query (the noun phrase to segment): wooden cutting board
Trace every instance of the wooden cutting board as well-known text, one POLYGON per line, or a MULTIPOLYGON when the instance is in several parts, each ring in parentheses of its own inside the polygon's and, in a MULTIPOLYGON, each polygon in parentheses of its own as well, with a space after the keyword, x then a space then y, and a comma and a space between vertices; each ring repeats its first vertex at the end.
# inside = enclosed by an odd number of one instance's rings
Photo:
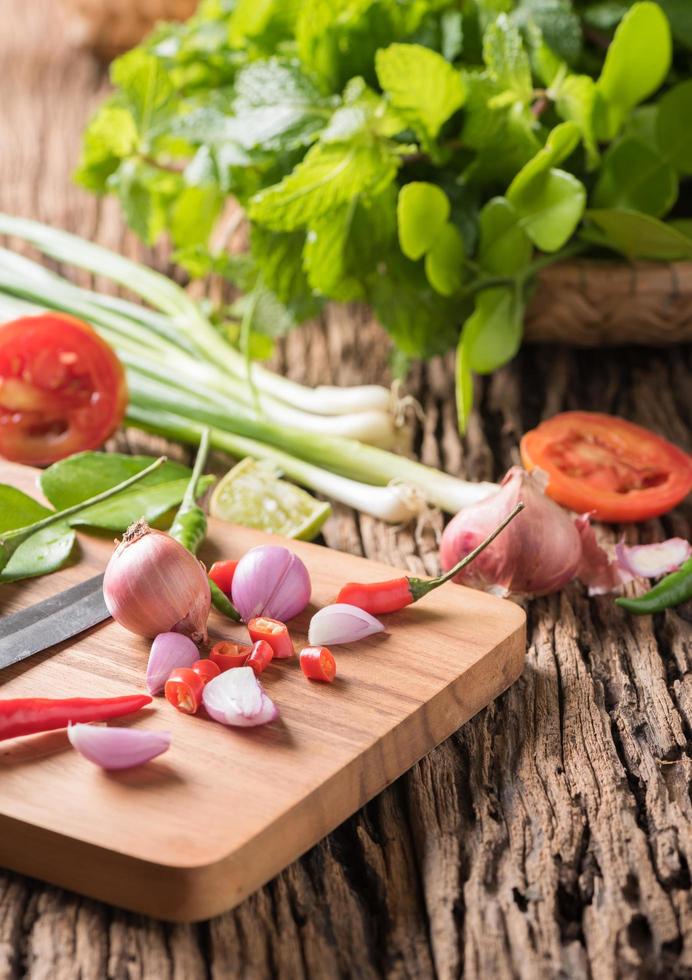
MULTIPOLYGON (((385 617, 389 633, 335 649, 339 675, 331 686, 306 682, 295 659, 271 666, 261 679, 282 712, 279 722, 258 729, 230 729, 201 717, 184 716, 161 699, 123 724, 173 732, 172 748, 158 760, 129 771, 108 775, 73 751, 63 731, 0 743, 0 865, 126 908, 177 922, 208 918, 233 906, 287 866, 508 687, 521 673, 525 649, 525 616, 513 603, 449 584, 400 613, 385 617)), ((149 645, 110 621, 0 674, 0 696, 113 696, 142 690, 149 645)), ((310 569, 313 586, 311 607, 292 625, 297 647, 305 644, 310 612, 332 600, 343 582, 392 577, 392 568, 312 544, 289 542, 310 569)), ((0 614, 12 612, 102 571, 112 550, 111 541, 79 534, 80 558, 72 567, 35 581, 0 586, 0 614)), ((202 554, 205 561, 240 557, 248 548, 277 538, 210 520, 209 540, 202 554)), ((0 478, 38 497, 35 470, 2 463, 0 478)), ((244 638, 244 631, 212 613, 210 632, 218 637, 244 638)))

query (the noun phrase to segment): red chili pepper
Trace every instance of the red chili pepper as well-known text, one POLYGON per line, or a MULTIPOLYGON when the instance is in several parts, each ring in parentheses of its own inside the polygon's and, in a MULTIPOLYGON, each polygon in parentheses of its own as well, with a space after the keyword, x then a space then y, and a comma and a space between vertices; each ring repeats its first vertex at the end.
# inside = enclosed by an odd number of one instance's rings
POLYGON ((326 647, 305 647, 300 654, 300 666, 307 679, 332 683, 336 674, 336 662, 330 650, 326 647))
POLYGON ((177 708, 186 714, 195 714, 200 707, 204 685, 203 679, 190 668, 178 668, 172 672, 165 685, 164 691, 166 699, 177 708))
POLYGON ((227 641, 219 641, 212 647, 208 659, 216 664, 221 672, 237 667, 244 666, 250 653, 250 647, 227 641))
POLYGON ((339 592, 336 602, 350 604, 374 615, 395 612, 418 600, 436 588, 452 579, 467 565, 476 558, 519 513, 525 506, 519 502, 509 515, 472 551, 463 558, 451 569, 443 575, 427 580, 414 577, 404 577, 376 583, 347 583, 339 592))
POLYGON ((252 668, 256 676, 262 673, 273 659, 273 650, 270 644, 264 640, 257 640, 254 644, 245 665, 252 668))
POLYGON ((209 659, 201 659, 192 664, 190 669, 201 678, 204 684, 208 683, 212 679, 220 674, 220 668, 215 662, 209 659))
POLYGON ((49 699, 31 698, 0 700, 0 741, 17 736, 65 728, 71 723, 103 721, 134 713, 151 702, 152 698, 147 695, 131 695, 119 697, 91 699, 87 698, 49 699))
POLYGON ((264 617, 257 617, 249 620, 247 627, 252 641, 264 640, 271 646, 275 659, 286 659, 294 656, 294 647, 286 625, 280 621, 264 617))
POLYGON ((224 560, 213 563, 208 574, 210 579, 229 597, 231 593, 232 583, 236 568, 238 564, 238 560, 224 560))

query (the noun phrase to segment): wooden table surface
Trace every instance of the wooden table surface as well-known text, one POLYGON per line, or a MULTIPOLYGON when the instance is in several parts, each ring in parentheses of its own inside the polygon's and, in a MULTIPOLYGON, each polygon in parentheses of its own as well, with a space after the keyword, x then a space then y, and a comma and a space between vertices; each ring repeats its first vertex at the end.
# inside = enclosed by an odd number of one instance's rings
MULTIPOLYGON (((692 976, 690 737, 692 726, 691 630, 683 614, 667 613, 657 621, 627 618, 605 597, 590 601, 579 585, 530 604, 528 666, 514 687, 339 829, 236 910, 199 926, 174 926, 131 915, 0 870, 0 978, 152 978, 337 978, 656 977, 692 976)), ((426 409, 416 444, 425 461, 477 479, 497 479, 516 458, 521 432, 559 410, 583 408, 619 413, 690 448, 692 354, 689 349, 581 352, 534 347, 484 383, 466 440, 455 435, 450 363, 436 362, 413 371, 410 388, 426 409)), ((71 185, 80 129, 105 89, 104 73, 89 57, 68 49, 55 0, 2 0, 0 35, 0 208, 49 221, 135 255, 144 253, 123 228, 114 202, 98 203, 71 185)), ((387 369, 387 341, 362 311, 333 309, 324 320, 289 337, 279 367, 305 381, 380 381, 387 369)), ((416 573, 435 572, 441 517, 429 513, 413 527, 392 528, 338 506, 323 533, 329 546, 409 567, 416 573)), ((650 540, 660 533, 689 535, 690 508, 625 532, 629 541, 650 540)), ((120 442, 141 447, 142 437, 127 433, 120 442)), ((621 529, 603 528, 604 540, 615 541, 621 529)))

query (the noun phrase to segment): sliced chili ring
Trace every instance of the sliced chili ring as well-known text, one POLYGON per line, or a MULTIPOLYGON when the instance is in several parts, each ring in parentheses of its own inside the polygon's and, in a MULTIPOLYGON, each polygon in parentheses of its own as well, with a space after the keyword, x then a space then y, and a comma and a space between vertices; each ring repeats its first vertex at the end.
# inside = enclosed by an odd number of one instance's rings
POLYGON ((330 650, 323 646, 305 647, 300 654, 300 665, 304 675, 311 680, 331 683, 336 675, 336 662, 330 650))
POLYGON ((294 646, 286 625, 280 621, 264 617, 257 617, 249 620, 248 624, 248 631, 253 642, 264 640, 271 646, 276 659, 288 659, 294 655, 294 646))

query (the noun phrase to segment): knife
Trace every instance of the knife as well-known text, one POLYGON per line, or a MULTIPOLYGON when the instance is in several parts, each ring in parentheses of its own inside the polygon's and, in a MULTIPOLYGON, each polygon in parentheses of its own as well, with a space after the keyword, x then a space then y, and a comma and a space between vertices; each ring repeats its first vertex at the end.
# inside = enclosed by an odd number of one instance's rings
POLYGON ((70 638, 110 617, 103 596, 103 573, 15 613, 0 618, 0 670, 13 664, 20 662, 36 653, 70 638))

